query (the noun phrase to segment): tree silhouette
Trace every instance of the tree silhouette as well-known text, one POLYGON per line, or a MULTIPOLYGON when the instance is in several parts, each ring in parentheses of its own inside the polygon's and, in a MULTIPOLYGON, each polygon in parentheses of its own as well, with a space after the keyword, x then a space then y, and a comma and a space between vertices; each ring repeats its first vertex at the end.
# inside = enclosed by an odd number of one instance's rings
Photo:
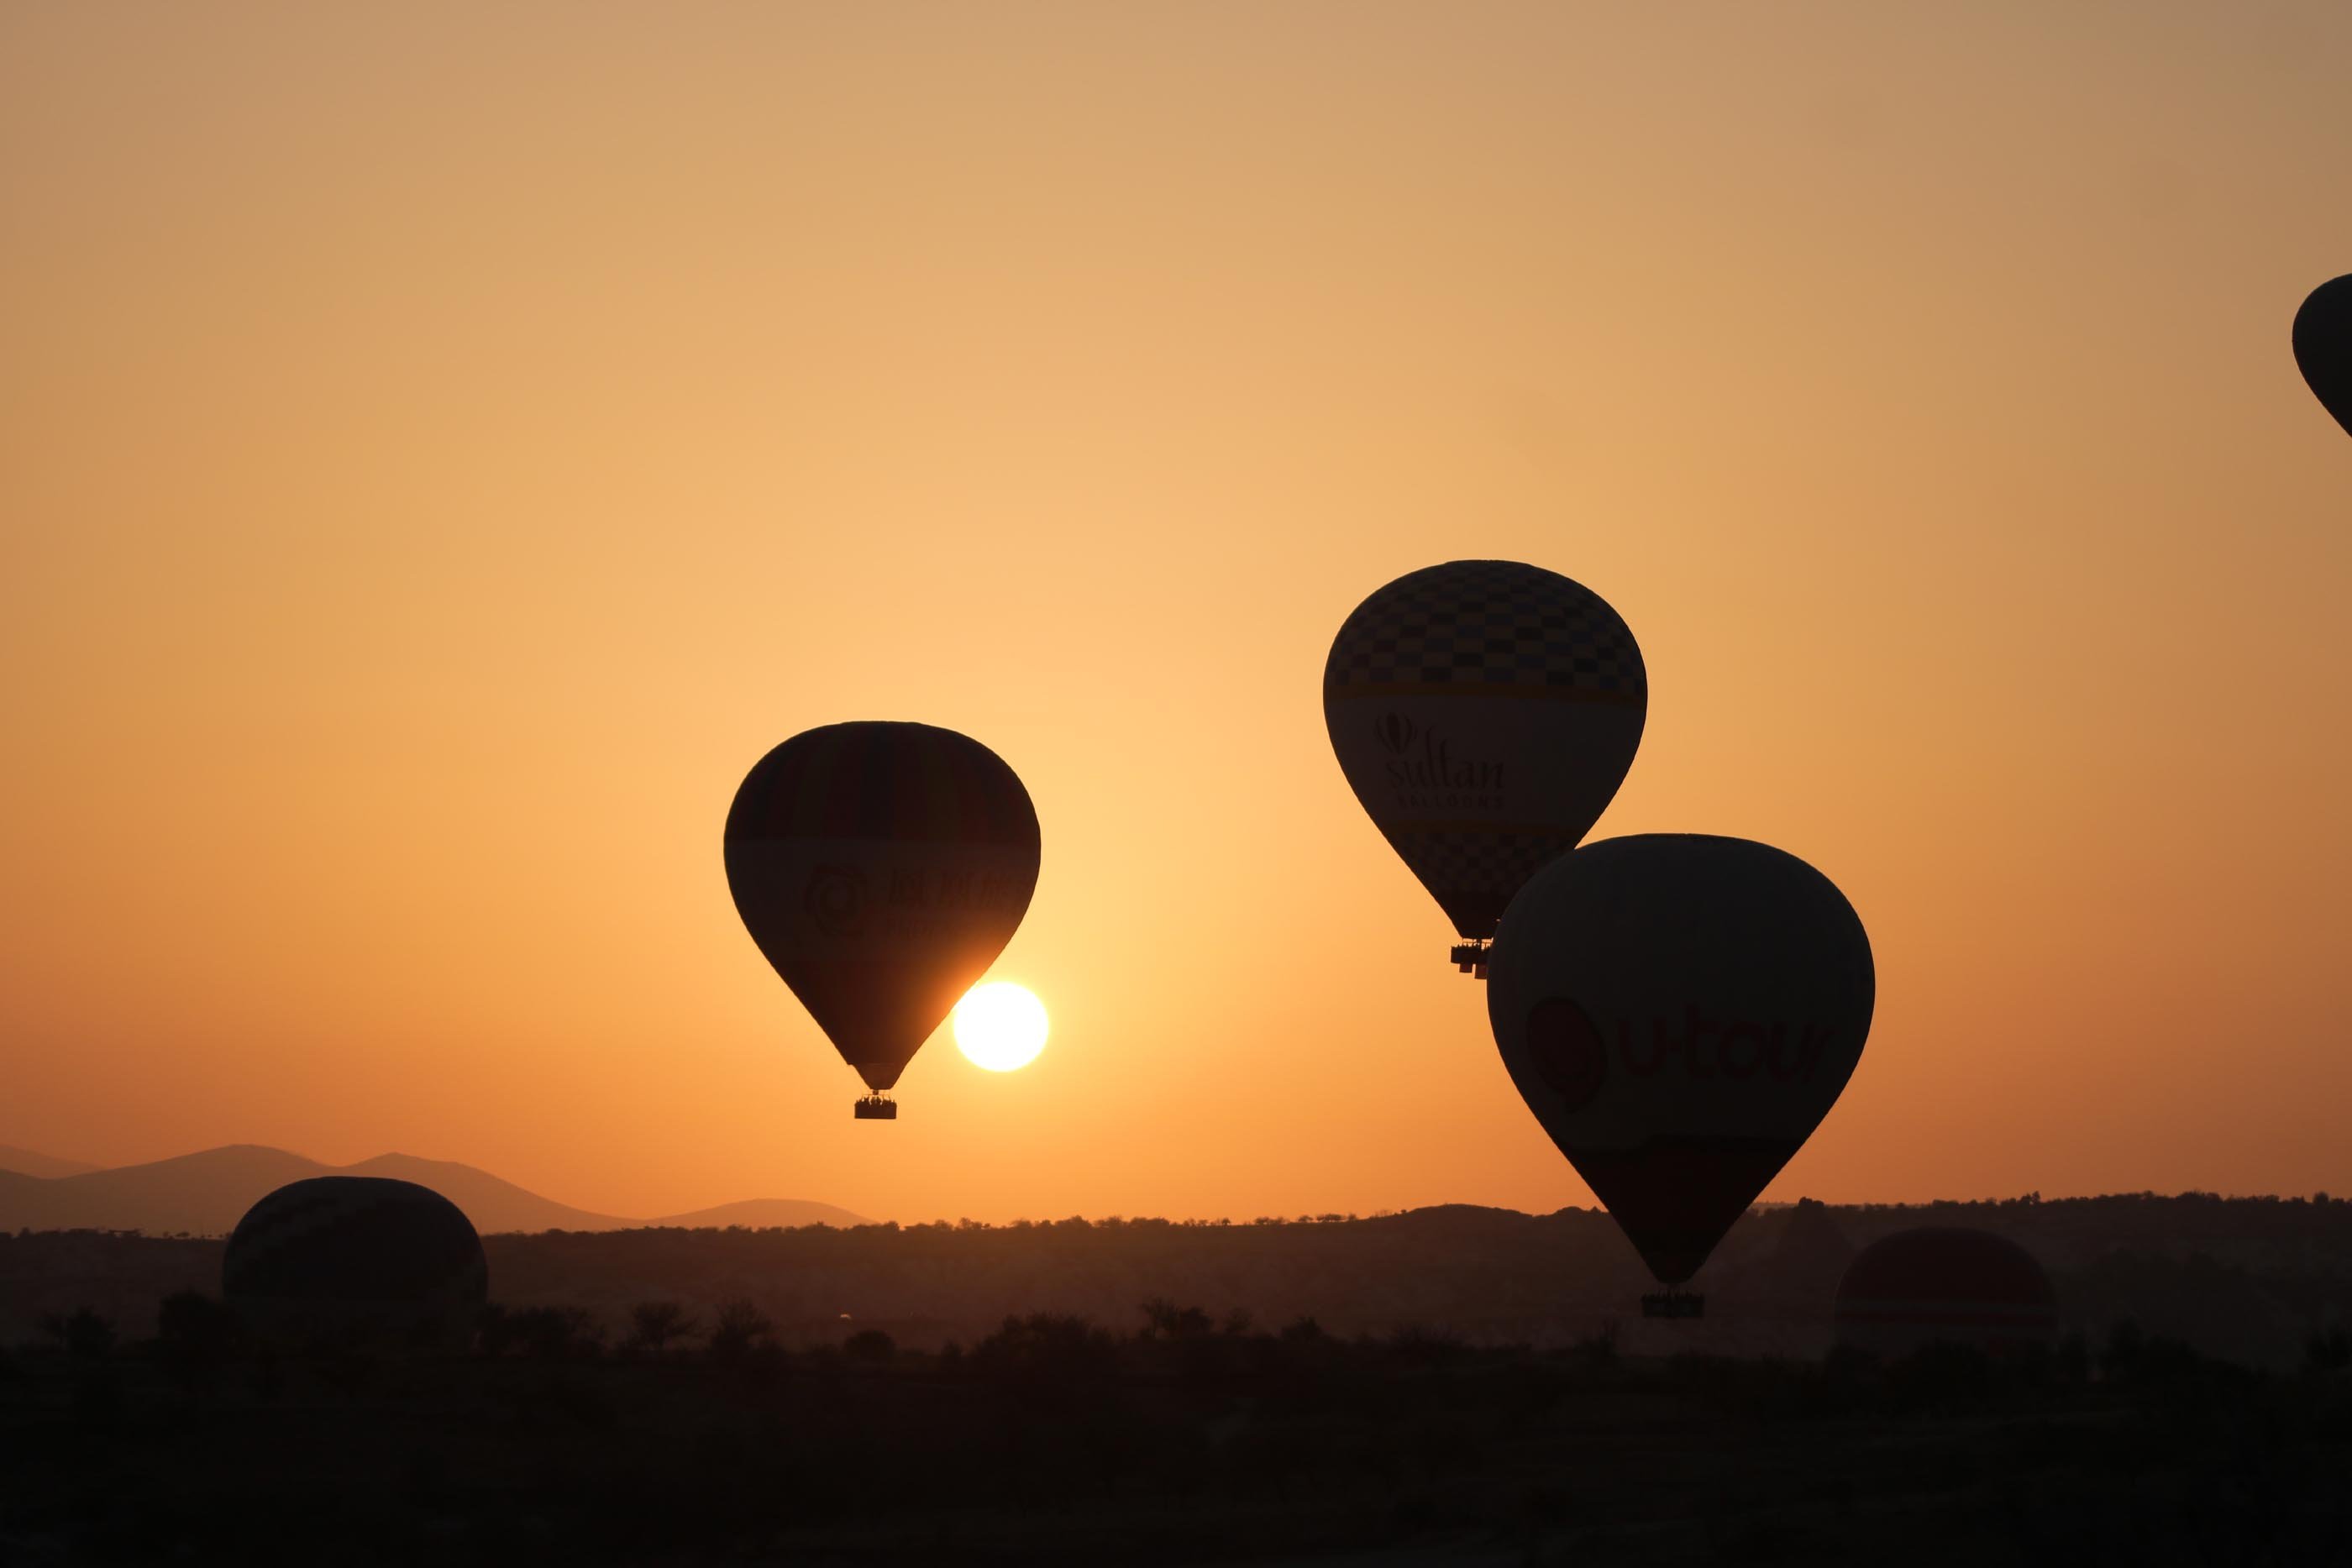
POLYGON ((736 1299, 721 1306, 707 1348, 712 1359, 722 1363, 741 1361, 761 1343, 773 1340, 774 1323, 755 1303, 747 1299, 736 1299))
POLYGON ((672 1343, 681 1341, 694 1333, 698 1326, 681 1303, 671 1301, 649 1301, 637 1303, 631 1311, 631 1331, 624 1347, 659 1356, 672 1343))

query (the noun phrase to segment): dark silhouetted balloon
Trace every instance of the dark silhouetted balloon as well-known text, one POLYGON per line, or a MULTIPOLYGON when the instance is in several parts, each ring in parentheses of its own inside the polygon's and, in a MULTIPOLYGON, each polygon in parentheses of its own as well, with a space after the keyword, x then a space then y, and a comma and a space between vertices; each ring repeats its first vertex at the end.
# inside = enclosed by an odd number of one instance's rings
POLYGON ((2050 1343, 2058 1331, 2056 1295, 2047 1274, 2032 1255, 2011 1241, 1986 1231, 1964 1228, 1921 1228, 1889 1235, 1865 1248, 1850 1264, 1838 1289, 1834 1315, 1839 1342, 1892 1360, 1936 1341, 1963 1343, 1999 1356, 2050 1343))
POLYGON ((1032 898, 1040 863, 1040 826, 1018 776, 985 746, 954 731, 914 723, 859 722, 824 727, 795 736, 763 756, 739 787, 724 831, 725 863, 737 910, 762 954, 877 1097, 895 1084, 909 1060, 1012 938, 1032 898))
POLYGON ((1533 872, 1575 847, 1610 802, 1633 761, 1644 726, 1647 689, 1642 653, 1626 624, 1603 600, 1566 576, 1511 561, 1464 560, 1416 570, 1377 590, 1349 615, 1332 643, 1324 675, 1324 706, 1331 744, 1353 791, 1382 833, 1466 940, 1490 938, 1506 906, 1533 872))
POLYGON ((2314 393, 2348 434, 2352 433, 2352 274, 2326 282, 2309 295, 2296 313, 2291 340, 2298 366, 2314 393))
POLYGON ((1833 883, 1798 858, 1749 840, 1695 835, 1638 835, 1591 843, 1537 873, 1507 909, 1494 943, 1488 992, 1490 1021, 1506 1066, 1530 1110, 1620 1225, 1657 1279, 1671 1286, 1688 1281, 1728 1228, 1811 1134, 1849 1080, 1867 1036, 1875 995, 1871 950, 1861 921, 1833 883))
POLYGON ((487 1297, 487 1262, 474 1226, 454 1204, 425 1186, 383 1177, 329 1176, 297 1181, 262 1197, 238 1222, 224 1252, 223 1296, 257 1328, 340 1333, 360 1332, 464 1331, 487 1297))

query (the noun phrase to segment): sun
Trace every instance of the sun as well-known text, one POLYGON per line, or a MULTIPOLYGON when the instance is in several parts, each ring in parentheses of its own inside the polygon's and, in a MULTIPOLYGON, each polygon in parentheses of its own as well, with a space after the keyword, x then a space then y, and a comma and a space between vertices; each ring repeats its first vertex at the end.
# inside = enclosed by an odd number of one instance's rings
POLYGON ((1048 1019, 1044 1006, 1034 994, 1015 983, 998 981, 976 986, 959 1002, 952 1016, 953 1037, 962 1054, 976 1065, 992 1071, 1011 1071, 1027 1065, 1040 1053, 1048 1035, 1048 1019))

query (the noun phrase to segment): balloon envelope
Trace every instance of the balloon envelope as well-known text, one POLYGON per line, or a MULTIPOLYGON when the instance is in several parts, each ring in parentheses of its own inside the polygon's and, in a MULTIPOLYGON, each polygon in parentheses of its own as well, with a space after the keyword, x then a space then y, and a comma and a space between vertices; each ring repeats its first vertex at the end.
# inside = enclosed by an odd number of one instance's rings
POLYGON ((1609 803, 1632 763, 1646 717, 1646 673, 1632 632, 1604 600, 1565 576, 1518 562, 1466 559, 1414 571, 1374 591, 1344 622, 1328 656, 1322 694, 1330 742, 1353 791, 1384 836, 1466 939, 1490 937, 1507 904, 1534 871, 1575 847, 1609 803))
POLYGON ((1505 914, 1490 956, 1489 1019, 1506 1066, 1530 1110, 1625 1232, 1658 1280, 1672 1286, 1685 1281, 1817 1125, 1851 1076, 1867 1035, 1875 990, 1870 948, 1859 917, 1832 883, 1801 860, 1759 842, 1698 835, 1636 835, 1589 844, 1536 873, 1505 914))
POLYGON ((2024 1249, 2000 1236, 1969 1228, 1919 1228, 1884 1237, 1857 1254, 1840 1282, 1834 1312, 1839 1342, 1891 1359, 1937 1341, 1967 1344, 1998 1355, 2051 1343, 2059 1330, 2055 1291, 2044 1270, 2024 1249))
POLYGON ((847 1061, 877 1093, 895 1084, 909 1059, 1005 946, 1026 912, 1038 875, 1041 835, 1034 808, 1018 777, 988 747, 954 731, 912 723, 860 722, 823 727, 792 737, 762 757, 740 786, 726 822, 723 851, 732 898, 756 945, 847 1061))
POLYGON ((421 1185, 386 1178, 328 1176, 294 1182, 266 1196, 239 1220, 223 1254, 222 1295, 257 1328, 341 1333, 361 1331, 404 1332, 417 1327, 462 1332, 487 1298, 487 1262, 472 1222, 449 1200, 421 1185))
POLYGON ((2294 322, 2292 342, 2297 363, 2313 392, 2347 433, 2352 434, 2352 274, 2321 284, 2303 303, 2294 322))

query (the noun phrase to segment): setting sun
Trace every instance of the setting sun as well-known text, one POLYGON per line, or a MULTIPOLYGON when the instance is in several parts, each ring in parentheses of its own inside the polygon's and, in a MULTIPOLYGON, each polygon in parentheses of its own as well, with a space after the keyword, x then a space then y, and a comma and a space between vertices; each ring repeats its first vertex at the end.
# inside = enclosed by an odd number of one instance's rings
POLYGON ((1042 1002, 1025 988, 1013 983, 998 981, 980 985, 966 994, 952 1015, 953 1036, 961 1053, 976 1065, 992 1071, 1011 1071, 1028 1065, 1040 1053, 1048 1035, 1048 1019, 1042 1002))

